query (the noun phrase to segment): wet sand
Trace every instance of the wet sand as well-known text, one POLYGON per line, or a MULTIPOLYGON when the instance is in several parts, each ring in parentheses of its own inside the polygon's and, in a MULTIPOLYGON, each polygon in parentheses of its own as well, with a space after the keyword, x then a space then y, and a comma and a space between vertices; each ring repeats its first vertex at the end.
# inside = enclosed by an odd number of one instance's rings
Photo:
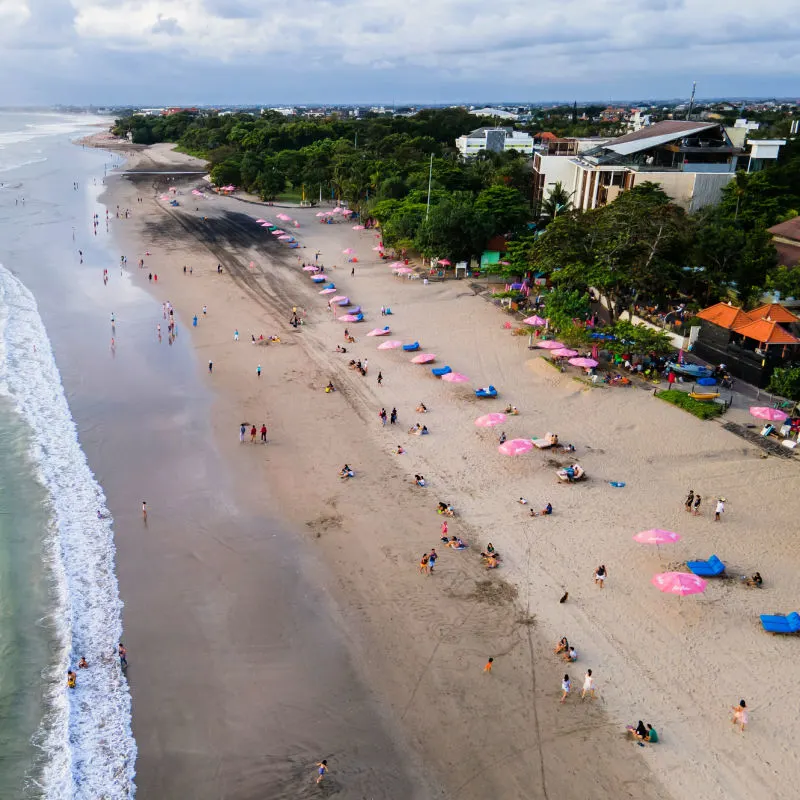
MULTIPOLYGON (((371 687, 379 717, 345 732, 311 724, 294 704, 282 710, 284 749, 277 748, 273 775, 253 769, 248 791, 280 797, 279 773, 301 774, 296 762, 331 755, 332 779, 345 797, 400 796, 473 798, 530 796, 667 798, 644 758, 634 757, 617 721, 608 717, 606 703, 557 705, 561 663, 552 656, 552 626, 541 626, 541 545, 529 536, 521 550, 467 498, 477 479, 473 454, 451 457, 450 470, 434 464, 437 452, 471 403, 468 394, 400 366, 408 359, 375 354, 375 340, 361 339, 356 357, 370 356, 370 381, 356 377, 333 351, 344 327, 329 320, 317 292, 297 266, 297 256, 267 237, 253 220, 274 210, 230 201, 196 201, 184 191, 181 210, 165 208, 149 194, 137 209, 135 184, 122 179, 111 185, 106 202, 134 209, 134 217, 114 225, 130 268, 149 249, 140 283, 151 270, 160 276, 151 293, 176 305, 183 343, 192 338, 200 380, 214 393, 209 423, 219 460, 212 472, 236 500, 253 516, 277 514, 289 536, 279 553, 293 553, 315 578, 305 593, 330 592, 352 669, 338 668, 342 694, 361 677, 371 687), (404 427, 414 421, 413 406, 422 398, 430 405, 435 435, 421 439, 377 430, 377 408, 397 402, 404 427), (470 553, 453 553, 440 546, 437 499, 452 500, 462 513, 450 528, 474 545, 470 553), (476 555, 489 537, 507 554, 506 569, 487 575, 476 555), (243 420, 269 426, 269 445, 239 444, 238 423, 243 420), (418 555, 433 545, 443 554, 435 576, 419 576, 418 555), (296 332, 287 325, 292 305, 309 308, 308 324, 296 332), (281 344, 251 346, 249 332, 281 335, 281 344), (421 493, 408 479, 416 468, 430 475, 431 486, 421 493), (343 461, 355 465, 358 479, 342 483, 336 476, 343 461), (481 674, 487 656, 497 658, 492 676, 481 674), (391 455, 398 440, 409 450, 405 458, 391 455), (381 391, 374 382, 379 365, 387 378, 381 391), (340 389, 332 396, 321 391, 330 378, 340 389), (405 786, 383 786, 388 776, 396 774, 405 786)), ((240 592, 237 615, 226 614, 230 601, 223 590, 209 594, 209 586, 239 586, 241 577, 275 562, 276 552, 265 545, 254 548, 245 517, 197 525, 202 534, 152 536, 156 512, 152 513, 146 557, 120 550, 121 587, 134 648, 148 655, 155 644, 171 668, 184 664, 179 687, 155 668, 134 689, 135 728, 140 747, 139 782, 149 793, 179 787, 191 794, 203 785, 186 772, 165 785, 176 754, 198 745, 188 726, 162 712, 163 698, 177 691, 176 702, 193 709, 193 728, 208 729, 206 758, 218 742, 213 729, 225 702, 210 698, 202 681, 224 667, 233 640, 240 644, 258 632, 248 622, 265 608, 257 593, 240 592), (182 629, 202 614, 225 621, 190 643, 188 663, 182 629), (158 580, 151 579, 149 566, 165 559, 176 564, 158 580), (246 563, 208 542, 210 536, 243 553, 246 563), (180 566, 200 560, 191 573, 180 566)), ((443 335, 463 308, 469 316, 446 337, 451 343, 463 336, 462 357, 490 363, 493 345, 475 324, 497 319, 492 308, 453 287, 432 287, 428 302, 414 317, 420 337, 443 335)), ((262 712, 250 701, 262 692, 257 677, 271 662, 267 652, 256 650, 236 681, 244 708, 216 774, 230 777, 242 764, 233 754, 247 748, 262 712)), ((356 265, 355 300, 408 306, 399 293, 407 287, 386 277, 385 267, 356 265)), ((274 644, 296 678, 296 663, 328 673, 331 662, 328 646, 287 653, 281 637, 274 644)), ((308 255, 330 231, 313 228, 313 211, 302 216, 308 255)), ((183 508, 194 517, 208 481, 201 481, 183 508)), ((217 794, 227 797, 250 796, 222 777, 217 794)), ((327 242, 324 263, 340 260, 338 243, 327 242)), ((280 616, 294 600, 281 597, 268 611, 280 616)), ((561 587, 546 591, 557 610, 561 587)), ((587 662, 572 674, 577 685, 587 662)), ((314 789, 306 772, 303 791, 314 789)), ((341 266, 333 276, 346 282, 341 266)))

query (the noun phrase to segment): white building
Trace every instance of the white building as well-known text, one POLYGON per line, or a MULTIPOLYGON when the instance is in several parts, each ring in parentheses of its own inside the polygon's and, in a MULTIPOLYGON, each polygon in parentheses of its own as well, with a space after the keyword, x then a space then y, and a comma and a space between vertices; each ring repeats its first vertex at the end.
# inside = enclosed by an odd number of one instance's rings
POLYGON ((571 194, 573 208, 587 210, 612 202, 620 193, 646 181, 656 183, 679 205, 691 212, 719 201, 723 187, 734 178, 737 169, 747 168, 751 171, 762 168, 767 161, 775 159, 784 140, 748 140, 749 153, 732 142, 725 128, 720 123, 673 120, 666 120, 625 135, 577 155, 568 156, 535 154, 533 160, 534 202, 542 202, 548 195, 557 181, 571 194))
POLYGON ((468 158, 476 156, 483 150, 494 152, 501 152, 514 150, 529 155, 533 153, 534 141, 529 134, 509 128, 485 128, 480 128, 460 137, 456 141, 456 146, 463 157, 468 158))
POLYGON ((505 120, 516 121, 518 118, 518 114, 502 109, 487 107, 477 109, 471 109, 470 113, 476 116, 489 117, 494 117, 505 120))

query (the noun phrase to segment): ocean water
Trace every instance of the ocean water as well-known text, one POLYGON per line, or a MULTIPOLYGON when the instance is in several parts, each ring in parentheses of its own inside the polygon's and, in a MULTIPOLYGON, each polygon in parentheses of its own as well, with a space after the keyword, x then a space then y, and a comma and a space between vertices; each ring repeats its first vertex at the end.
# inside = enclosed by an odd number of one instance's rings
POLYGON ((60 253, 69 252, 66 236, 74 210, 58 199, 68 188, 67 175, 103 174, 102 154, 83 155, 84 165, 64 154, 83 153, 70 142, 78 134, 91 132, 92 118, 50 114, 0 114, 0 453, 0 671, 0 798, 125 798, 133 796, 136 748, 131 731, 130 690, 115 653, 121 634, 121 606, 114 568, 113 520, 81 446, 53 351, 36 299, 23 280, 45 287, 52 284, 60 253), (90 668, 79 671, 77 689, 66 688, 66 673, 83 656, 87 658, 90 668), (56 248, 52 236, 57 230, 65 240, 56 248))

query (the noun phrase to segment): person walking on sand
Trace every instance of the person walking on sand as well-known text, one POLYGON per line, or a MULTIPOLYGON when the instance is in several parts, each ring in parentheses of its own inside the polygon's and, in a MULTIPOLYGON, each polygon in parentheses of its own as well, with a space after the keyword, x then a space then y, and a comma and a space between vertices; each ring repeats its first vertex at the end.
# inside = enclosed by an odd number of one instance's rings
POLYGON ((239 333, 238 329, 235 329, 234 334, 234 341, 237 342, 239 341, 239 333))
POLYGON ((429 557, 426 552, 422 557, 419 564, 419 569, 420 573, 428 574, 428 567, 429 557))
POLYGON ((566 700, 571 690, 571 681, 568 674, 565 674, 562 680, 561 687, 562 691, 562 695, 560 701, 563 704, 566 700))
POLYGON ((582 701, 588 693, 591 699, 595 699, 595 681, 591 669, 588 669, 585 675, 581 696, 582 701))
POLYGON ((213 373, 213 362, 210 360, 209 359, 208 366, 208 370, 210 374, 213 373))
POLYGON ((254 424, 251 428, 250 435, 251 439, 251 443, 255 443, 257 433, 257 429, 255 425, 254 424))
POLYGON ((607 571, 605 565, 600 565, 596 570, 594 574, 594 580, 595 584, 599 584, 601 589, 605 588, 604 587, 604 582, 607 576, 607 571))
POLYGON ((203 316, 206 316, 207 314, 207 305, 204 304, 202 308, 202 312, 203 316))
POLYGON ((321 762, 317 762, 318 778, 317 776, 316 783, 319 784, 322 782, 328 770, 327 760, 323 759, 321 762))
POLYGON ((377 377, 377 382, 380 387, 382 384, 383 378, 382 373, 380 370, 377 377))
POLYGON ((126 669, 128 665, 127 656, 127 651, 123 643, 119 641, 118 652, 121 667, 126 669))
POLYGON ((245 440, 246 430, 246 426, 244 423, 240 425, 240 430, 239 435, 240 443, 243 443, 245 440))
POLYGON ((143 499, 142 504, 142 515, 145 522, 147 521, 147 503, 143 499))
POLYGON ((701 505, 702 498, 700 494, 695 495, 693 511, 694 516, 701 515, 699 510, 701 505))
POLYGON ((364 358, 362 365, 363 374, 366 375, 368 370, 368 358, 364 358))
POLYGON ((448 525, 447 521, 443 521, 441 527, 441 538, 446 541, 448 534, 448 525))
POLYGON ((260 378, 262 373, 262 368, 260 364, 258 364, 257 367, 257 377, 260 378))
POLYGON ((390 424, 394 425, 397 421, 397 411, 396 407, 393 407, 393 408, 390 415, 390 424))
POLYGON ((738 705, 732 707, 733 716, 731 720, 734 726, 739 726, 741 732, 743 733, 748 721, 748 713, 745 700, 741 699, 738 705))
POLYGON ((715 514, 714 521, 721 521, 721 515, 725 509, 725 497, 720 497, 717 502, 715 510, 715 514))
POLYGON ((429 574, 433 574, 435 565, 438 558, 438 555, 433 547, 428 556, 429 574))
POLYGON ((686 512, 691 512, 694 499, 694 490, 690 489, 687 497, 685 503, 685 508, 686 512))
POLYGON ((484 667, 483 672, 486 673, 491 673, 494 659, 493 657, 490 657, 484 667))
POLYGON ((266 425, 262 423, 262 425, 260 431, 261 438, 261 442, 266 444, 267 440, 267 429, 266 425))
POLYGON ((381 408, 379 415, 380 418, 383 426, 385 426, 386 425, 387 415, 385 408, 381 408))

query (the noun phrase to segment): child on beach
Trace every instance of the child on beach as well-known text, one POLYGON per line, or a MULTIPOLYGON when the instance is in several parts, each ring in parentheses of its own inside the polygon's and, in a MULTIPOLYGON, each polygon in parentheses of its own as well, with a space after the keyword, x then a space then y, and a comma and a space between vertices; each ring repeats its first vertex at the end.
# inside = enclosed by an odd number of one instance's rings
POLYGON ((563 704, 565 701, 571 690, 571 681, 569 675, 565 673, 561 686, 562 692, 562 696, 560 702, 563 704))
POLYGON ((732 718, 732 722, 734 726, 738 725, 742 734, 748 721, 748 713, 745 700, 741 699, 739 705, 732 707, 733 716, 732 718))
POLYGON ((700 514, 699 510, 702 500, 701 495, 697 494, 694 500, 694 504, 693 515, 697 516, 700 514))
POLYGON ((318 774, 316 781, 317 785, 323 781, 324 777, 328 770, 327 760, 323 759, 321 762, 317 762, 318 774))
POLYGON ((687 497, 685 503, 685 509, 687 512, 691 512, 694 499, 694 492, 690 489, 687 497))
POLYGON ((592 674, 592 670, 588 669, 585 675, 581 696, 582 701, 588 693, 591 699, 595 699, 595 682, 592 674))
POLYGON ((605 588, 604 587, 604 581, 607 576, 607 571, 604 565, 600 565, 596 570, 594 576, 594 580, 595 584, 599 584, 601 589, 605 588))
POLYGON ((483 672, 486 673, 491 673, 494 659, 493 657, 490 657, 484 667, 483 672))

